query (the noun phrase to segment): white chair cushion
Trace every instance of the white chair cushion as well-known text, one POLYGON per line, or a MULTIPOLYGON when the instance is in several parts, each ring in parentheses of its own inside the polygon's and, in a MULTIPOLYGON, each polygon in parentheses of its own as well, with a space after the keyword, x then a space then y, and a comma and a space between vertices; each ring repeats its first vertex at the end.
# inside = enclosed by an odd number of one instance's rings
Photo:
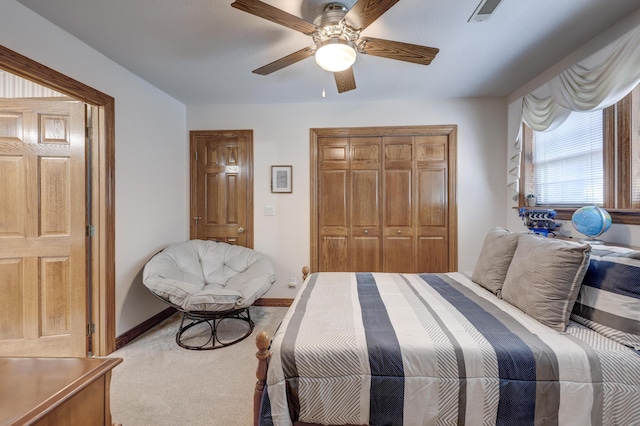
POLYGON ((263 255, 249 248, 211 241, 193 240, 171 245, 154 256, 145 266, 143 273, 143 284, 155 294, 186 311, 223 311, 247 307, 264 294, 275 280, 275 271, 270 261, 263 255))

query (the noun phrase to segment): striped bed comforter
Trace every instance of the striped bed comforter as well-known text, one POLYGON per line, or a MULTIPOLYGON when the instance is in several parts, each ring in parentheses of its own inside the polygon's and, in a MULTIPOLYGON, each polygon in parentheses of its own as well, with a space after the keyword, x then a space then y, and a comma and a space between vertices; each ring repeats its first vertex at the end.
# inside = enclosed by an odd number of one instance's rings
POLYGON ((589 329, 572 322, 565 333, 553 331, 472 282, 463 274, 321 273, 311 275, 305 282, 272 340, 267 385, 261 407, 261 425, 289 425, 296 421, 329 425, 451 425, 462 424, 485 425, 503 424, 524 425, 640 425, 640 354, 616 343, 589 329))

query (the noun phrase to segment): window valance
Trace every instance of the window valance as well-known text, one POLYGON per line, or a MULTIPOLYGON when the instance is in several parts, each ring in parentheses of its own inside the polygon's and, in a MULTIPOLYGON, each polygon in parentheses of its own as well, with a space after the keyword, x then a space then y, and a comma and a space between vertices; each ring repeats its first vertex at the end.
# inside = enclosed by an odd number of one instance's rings
POLYGON ((542 131, 556 127, 562 123, 572 111, 590 111, 604 109, 616 103, 629 93, 640 81, 640 26, 631 31, 599 51, 565 70, 545 84, 524 96, 522 110, 522 120, 535 131, 542 131))
POLYGON ((513 194, 512 199, 517 202, 519 193, 521 138, 522 121, 535 131, 551 130, 563 123, 573 111, 590 111, 604 109, 618 102, 640 83, 640 24, 627 33, 590 56, 565 70, 543 85, 525 95, 521 100, 519 119, 510 121, 509 135, 518 135, 510 159, 508 185, 513 194))

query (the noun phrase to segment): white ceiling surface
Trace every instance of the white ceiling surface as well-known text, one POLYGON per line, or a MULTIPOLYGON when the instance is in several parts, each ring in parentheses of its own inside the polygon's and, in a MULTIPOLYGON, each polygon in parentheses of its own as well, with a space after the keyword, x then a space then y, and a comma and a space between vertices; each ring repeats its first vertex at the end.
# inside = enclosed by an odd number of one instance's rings
MULTIPOLYGON (((202 104, 363 101, 463 97, 506 96, 639 7, 639 0, 504 0, 487 22, 467 23, 480 0, 401 0, 364 31, 363 35, 439 48, 440 52, 428 67, 415 64, 360 54, 353 68, 358 89, 338 95, 332 73, 322 70, 311 57, 267 76, 255 75, 251 71, 314 43, 311 37, 230 7, 232 0, 17 0, 139 76, 187 105, 202 104), (321 97, 322 89, 326 89, 326 100, 321 97)), ((312 22, 328 0, 265 0, 270 4, 312 22)), ((344 1, 349 7, 355 0, 344 1)))

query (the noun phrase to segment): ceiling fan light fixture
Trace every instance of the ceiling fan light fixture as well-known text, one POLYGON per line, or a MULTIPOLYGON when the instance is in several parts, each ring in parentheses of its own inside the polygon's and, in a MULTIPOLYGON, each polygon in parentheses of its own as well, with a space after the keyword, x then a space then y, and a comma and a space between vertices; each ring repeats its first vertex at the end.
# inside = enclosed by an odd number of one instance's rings
POLYGON ((318 65, 325 70, 332 72, 338 72, 343 71, 352 66, 356 59, 356 51, 352 42, 338 38, 332 38, 319 45, 315 54, 315 58, 318 65))

